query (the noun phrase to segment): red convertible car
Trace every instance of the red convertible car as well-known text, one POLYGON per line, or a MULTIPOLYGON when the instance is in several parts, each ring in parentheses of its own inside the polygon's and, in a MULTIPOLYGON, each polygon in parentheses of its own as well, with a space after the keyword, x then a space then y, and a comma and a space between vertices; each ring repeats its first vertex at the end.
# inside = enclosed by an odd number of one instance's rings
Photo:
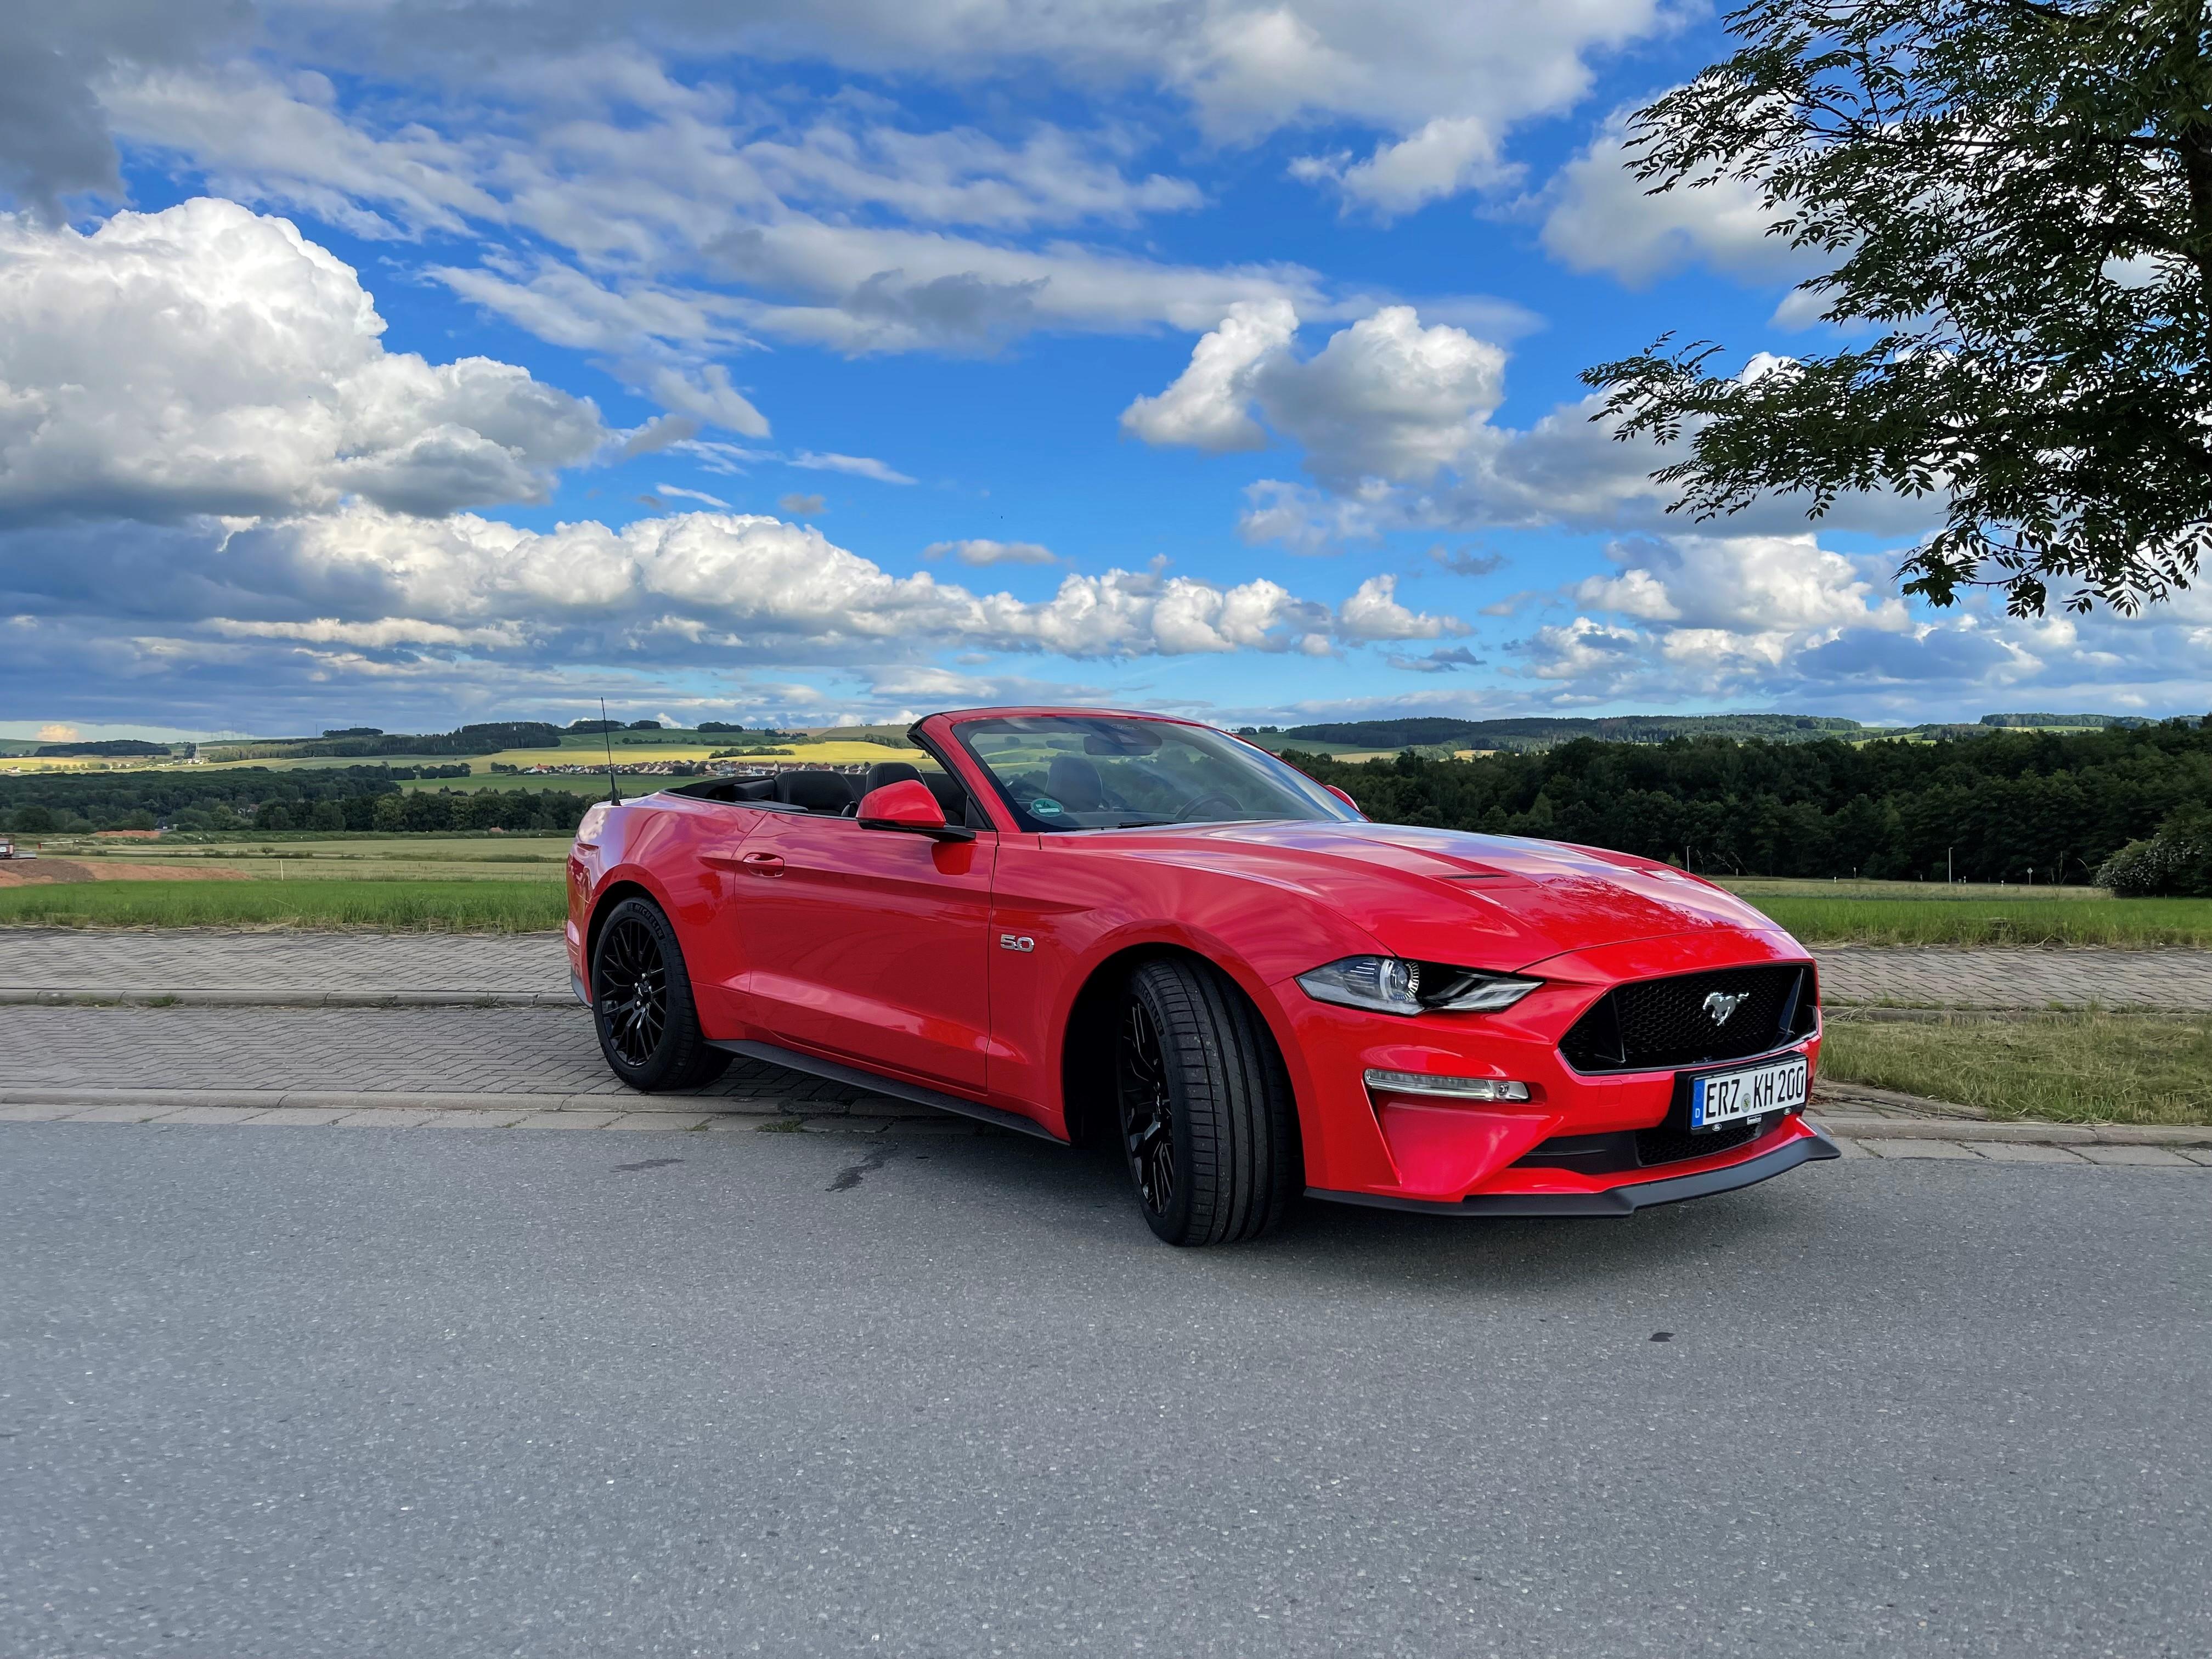
POLYGON ((1367 822, 1352 801, 1256 747, 1202 725, 1141 714, 1011 708, 933 714, 911 728, 912 758, 887 758, 859 778, 823 769, 698 781, 587 812, 568 861, 570 966, 616 1077, 645 1091, 699 1086, 743 1054, 1066 1142, 1117 1141, 1147 1223, 1171 1244, 1250 1238, 1275 1223, 1299 1195, 1461 1215, 1607 1215, 1744 1186, 1837 1151, 1803 1116, 1821 1034, 1815 966, 1802 947, 1742 900, 1668 866, 1601 848, 1367 822))

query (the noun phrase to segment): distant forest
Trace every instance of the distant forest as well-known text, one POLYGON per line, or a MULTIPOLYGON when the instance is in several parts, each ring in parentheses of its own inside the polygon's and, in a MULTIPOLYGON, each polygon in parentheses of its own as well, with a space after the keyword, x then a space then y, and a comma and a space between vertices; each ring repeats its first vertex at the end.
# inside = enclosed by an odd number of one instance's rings
POLYGON ((129 829, 445 831, 490 829, 572 833, 590 801, 571 791, 557 790, 401 791, 401 781, 447 774, 449 768, 355 767, 274 770, 264 768, 0 775, 0 826, 20 834, 46 834, 83 829, 129 829))
POLYGON ((1934 743, 1674 739, 1656 746, 1579 739, 1539 752, 1443 761, 1412 754, 1354 765, 1287 747, 1284 757, 1320 781, 1346 789, 1376 820, 1573 841, 1687 864, 1701 873, 1942 879, 1948 865, 1959 878, 1983 881, 2087 880, 2120 848, 2212 810, 2212 723, 2181 720, 2068 734, 1998 729, 1972 738, 1934 743))

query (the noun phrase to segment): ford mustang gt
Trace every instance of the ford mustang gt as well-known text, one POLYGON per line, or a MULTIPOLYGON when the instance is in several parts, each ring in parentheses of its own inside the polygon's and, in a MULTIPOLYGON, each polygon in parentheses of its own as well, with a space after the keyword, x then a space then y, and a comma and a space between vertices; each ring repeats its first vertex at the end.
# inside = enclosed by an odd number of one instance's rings
POLYGON ((1368 822, 1351 798, 1218 730, 1157 715, 1016 708, 935 714, 910 729, 915 749, 856 775, 802 769, 756 780, 713 778, 589 810, 568 863, 571 974, 616 1077, 642 1091, 700 1086, 742 1054, 1060 1141, 1118 1145, 1147 1224, 1169 1243, 1202 1244, 1253 1237, 1305 1196, 1459 1215, 1608 1215, 1747 1185, 1837 1151, 1803 1116, 1821 1037, 1815 964, 1796 941, 1736 896, 1664 864, 1595 848, 1368 822))

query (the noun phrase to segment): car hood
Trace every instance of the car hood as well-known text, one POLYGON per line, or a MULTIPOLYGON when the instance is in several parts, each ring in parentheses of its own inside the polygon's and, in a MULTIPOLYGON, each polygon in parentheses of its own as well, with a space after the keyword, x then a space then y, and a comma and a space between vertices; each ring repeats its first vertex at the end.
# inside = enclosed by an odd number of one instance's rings
POLYGON ((1758 909, 1725 890, 1663 864, 1601 849, 1531 839, 1373 823, 1288 822, 1210 825, 1167 830, 1107 832, 1081 839, 1133 856, 1239 873, 1307 893, 1364 929, 1395 954, 1510 971, 1566 952, 1685 933, 1756 933, 1770 942, 1782 931, 1758 909))

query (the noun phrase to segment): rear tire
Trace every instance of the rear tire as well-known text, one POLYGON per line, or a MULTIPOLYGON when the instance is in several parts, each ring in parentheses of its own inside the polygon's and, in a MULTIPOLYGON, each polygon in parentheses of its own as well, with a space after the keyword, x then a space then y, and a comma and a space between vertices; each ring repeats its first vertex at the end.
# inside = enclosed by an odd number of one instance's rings
POLYGON ((701 1028, 682 951, 672 926, 657 905, 644 897, 630 897, 615 906, 602 927, 593 949, 591 988, 595 1024, 604 1057, 617 1079, 635 1091, 653 1092, 698 1087, 718 1078, 732 1060, 729 1053, 709 1046, 701 1028))
POLYGON ((1115 1038, 1115 1089, 1121 1145, 1145 1219, 1158 1237, 1174 1246, 1196 1246, 1256 1238, 1280 1221, 1302 1191, 1302 1164, 1294 1101, 1279 1053, 1257 1012, 1229 978, 1208 965, 1177 958, 1149 962, 1132 973, 1121 1006, 1115 1038))

